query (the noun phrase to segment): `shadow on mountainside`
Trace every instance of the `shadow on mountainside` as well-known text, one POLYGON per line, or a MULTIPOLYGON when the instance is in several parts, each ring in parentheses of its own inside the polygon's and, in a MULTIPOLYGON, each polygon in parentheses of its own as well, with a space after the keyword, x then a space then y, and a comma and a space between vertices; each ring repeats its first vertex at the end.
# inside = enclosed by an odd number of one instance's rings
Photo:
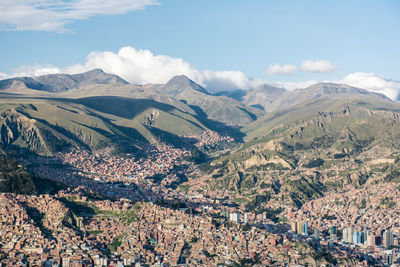
POLYGON ((152 135, 156 137, 156 141, 159 142, 163 142, 169 144, 171 144, 176 147, 182 149, 188 149, 194 147, 194 145, 197 141, 196 139, 192 138, 179 136, 175 134, 171 133, 155 127, 149 126, 144 125, 145 128, 150 131, 152 135))
POLYGON ((243 142, 243 139, 245 135, 244 133, 240 131, 240 127, 236 126, 230 126, 224 123, 218 121, 212 120, 207 118, 207 114, 199 107, 198 106, 190 105, 189 107, 195 111, 197 115, 194 115, 195 118, 208 128, 222 135, 227 135, 232 137, 238 142, 243 142))
POLYGON ((75 100, 75 103, 81 104, 98 111, 127 119, 133 119, 137 115, 149 108, 156 108, 162 110, 166 112, 173 110, 174 108, 173 106, 155 101, 151 99, 138 99, 109 96, 96 96, 92 97, 82 98, 75 100))

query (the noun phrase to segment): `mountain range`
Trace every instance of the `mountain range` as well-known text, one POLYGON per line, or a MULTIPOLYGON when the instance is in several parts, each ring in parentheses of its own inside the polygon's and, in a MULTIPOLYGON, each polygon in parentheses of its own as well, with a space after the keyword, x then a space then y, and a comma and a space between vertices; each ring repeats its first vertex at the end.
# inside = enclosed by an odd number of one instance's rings
POLYGON ((177 136, 188 135, 209 129, 235 137, 239 142, 264 136, 277 127, 277 123, 289 124, 301 117, 303 121, 314 118, 318 112, 330 112, 337 103, 348 103, 352 99, 365 99, 383 106, 398 105, 383 95, 342 84, 319 83, 304 89, 290 91, 268 85, 262 85, 249 90, 240 90, 211 94, 203 87, 183 75, 173 77, 165 84, 132 85, 114 74, 107 74, 98 68, 81 74, 53 74, 34 77, 18 77, 0 81, 1 140, 3 144, 16 144, 47 153, 56 150, 45 140, 49 136, 55 140, 63 140, 68 143, 94 148, 109 142, 115 143, 132 139, 151 142, 161 137, 154 133, 155 129, 177 136), (150 129, 145 124, 145 116, 153 112, 159 114, 158 122, 150 129), (327 99, 337 99, 329 102, 327 99))
POLYGON ((383 95, 343 84, 319 83, 306 88, 290 91, 268 85, 262 85, 252 89, 213 93, 183 75, 174 77, 165 84, 132 85, 117 76, 105 73, 99 69, 84 73, 72 75, 61 74, 14 78, 0 81, 0 141, 3 152, 13 148, 27 149, 42 155, 49 155, 67 148, 73 147, 96 151, 111 147, 117 152, 141 153, 137 143, 155 143, 161 141, 177 146, 188 148, 194 144, 184 136, 198 135, 209 130, 234 137, 238 145, 221 156, 212 159, 203 166, 206 183, 192 184, 187 190, 195 192, 201 191, 209 194, 222 190, 241 203, 247 203, 249 209, 261 206, 268 201, 281 201, 299 206, 311 199, 322 196, 330 190, 341 190, 346 183, 356 186, 396 179, 397 165, 400 155, 397 151, 400 147, 400 105, 383 95))
POLYGON ((71 75, 65 74, 52 74, 35 77, 18 77, 0 81, 0 92, 14 94, 54 96, 77 98, 83 97, 104 95, 111 96, 120 96, 132 98, 149 98, 159 102, 170 104, 193 115, 198 115, 231 126, 242 127, 262 116, 267 112, 281 110, 311 99, 318 99, 326 97, 340 97, 350 95, 368 95, 388 99, 385 95, 342 84, 326 83, 319 83, 306 88, 291 91, 265 84, 256 87, 248 90, 240 90, 225 92, 210 93, 203 87, 183 75, 173 77, 165 84, 156 84, 136 85, 130 84, 116 75, 104 73, 101 69, 95 69, 84 73, 71 75))
POLYGON ((117 75, 109 74, 104 72, 100 69, 96 69, 80 74, 75 74, 71 75, 65 74, 57 74, 45 75, 34 77, 20 77, 2 80, 0 82, 0 90, 6 90, 10 89, 12 93, 13 88, 18 87, 25 87, 29 89, 52 92, 61 92, 79 88, 89 85, 94 84, 105 84, 120 85, 129 84, 124 80, 117 75))

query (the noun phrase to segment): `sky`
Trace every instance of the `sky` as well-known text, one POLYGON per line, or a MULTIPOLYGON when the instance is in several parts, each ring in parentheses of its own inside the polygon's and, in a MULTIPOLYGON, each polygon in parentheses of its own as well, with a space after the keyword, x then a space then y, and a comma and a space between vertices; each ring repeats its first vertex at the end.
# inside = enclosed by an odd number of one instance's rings
POLYGON ((174 75, 184 74, 209 89, 219 90, 248 89, 263 83, 267 83, 291 89, 302 88, 320 81, 327 81, 344 83, 383 93, 394 99, 400 96, 400 1, 394 0, 301 0, 270 1, 266 0, 205 0, 199 1, 177 0, 120 0, 116 1, 102 0, 0 0, 0 78, 19 76, 31 76, 53 73, 79 73, 97 67, 120 76, 130 82, 138 84, 153 83, 165 83, 174 75))

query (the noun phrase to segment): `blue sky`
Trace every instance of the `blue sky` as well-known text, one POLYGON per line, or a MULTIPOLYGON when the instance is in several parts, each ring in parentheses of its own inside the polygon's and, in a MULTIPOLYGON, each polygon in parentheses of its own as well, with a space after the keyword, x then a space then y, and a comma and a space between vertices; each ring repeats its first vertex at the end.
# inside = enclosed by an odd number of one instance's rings
MULTIPOLYGON (((45 27, 34 12, 26 14, 26 18, 14 17, 11 13, 24 7, 14 5, 12 0, 0 5, 0 43, 0 72, 9 75, 18 71, 22 66, 37 66, 50 65, 62 69, 75 64, 84 65, 88 54, 93 51, 110 51, 117 53, 123 47, 148 50, 154 55, 166 55, 172 58, 182 59, 197 70, 223 71, 232 70, 239 71, 247 76, 266 81, 294 82, 328 80, 339 80, 352 73, 372 73, 389 80, 400 80, 400 1, 392 0, 328 1, 281 1, 249 0, 244 1, 226 0, 205 0, 199 1, 177 0, 159 0, 157 4, 152 0, 122 0, 139 5, 128 8, 123 7, 102 7, 103 0, 99 0, 98 11, 80 11, 78 7, 72 7, 74 14, 68 17, 60 11, 60 18, 54 18, 54 12, 45 27), (323 61, 330 65, 322 71, 318 69, 301 67, 302 61, 323 61), (281 67, 290 64, 288 74, 282 75, 282 71, 266 71, 268 67, 277 64, 281 67), (3 18, 6 11, 8 18, 3 18)), ((34 1, 22 0, 29 6, 34 1)), ((75 0, 71 2, 85 2, 85 0, 75 0)), ((41 5, 40 9, 49 8, 41 5)))

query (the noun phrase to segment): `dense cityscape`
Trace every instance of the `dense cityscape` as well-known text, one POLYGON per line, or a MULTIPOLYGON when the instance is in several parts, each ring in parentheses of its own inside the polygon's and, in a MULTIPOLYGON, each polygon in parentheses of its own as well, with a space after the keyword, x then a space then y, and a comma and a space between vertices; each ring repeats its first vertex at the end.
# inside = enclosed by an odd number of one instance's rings
POLYGON ((0 267, 265 267, 400 267, 400 0, 365 1, 355 0, 316 1, 248 1, 212 0, 190 1, 146 0, 0 0, 0 237, 0 267))
MULTIPOLYGON (((8 193, 1 193, 1 263, 5 266, 24 264, 50 266, 172 266, 184 264, 192 266, 201 265, 230 265, 234 263, 268 265, 306 264, 317 265, 321 264, 350 265, 393 264, 400 260, 399 232, 400 220, 396 212, 392 213, 381 204, 381 195, 392 200, 384 205, 397 205, 399 191, 393 183, 358 190, 350 189, 344 194, 331 193, 322 198, 311 201, 298 209, 292 206, 282 206, 279 212, 272 208, 259 212, 252 212, 228 199, 188 193, 170 186, 181 175, 193 177, 200 174, 197 165, 182 159, 191 152, 160 144, 150 149, 148 159, 129 157, 121 158, 104 153, 94 155, 86 151, 73 150, 68 153, 58 153, 54 159, 42 158, 25 160, 25 164, 36 162, 26 166, 42 177, 71 186, 53 195, 44 194, 38 196, 16 195, 8 193), (177 164, 185 164, 184 170, 178 168, 177 164), (161 175, 161 180, 151 179, 156 175, 161 175)), ((201 146, 232 141, 213 133, 198 139, 201 146)))

